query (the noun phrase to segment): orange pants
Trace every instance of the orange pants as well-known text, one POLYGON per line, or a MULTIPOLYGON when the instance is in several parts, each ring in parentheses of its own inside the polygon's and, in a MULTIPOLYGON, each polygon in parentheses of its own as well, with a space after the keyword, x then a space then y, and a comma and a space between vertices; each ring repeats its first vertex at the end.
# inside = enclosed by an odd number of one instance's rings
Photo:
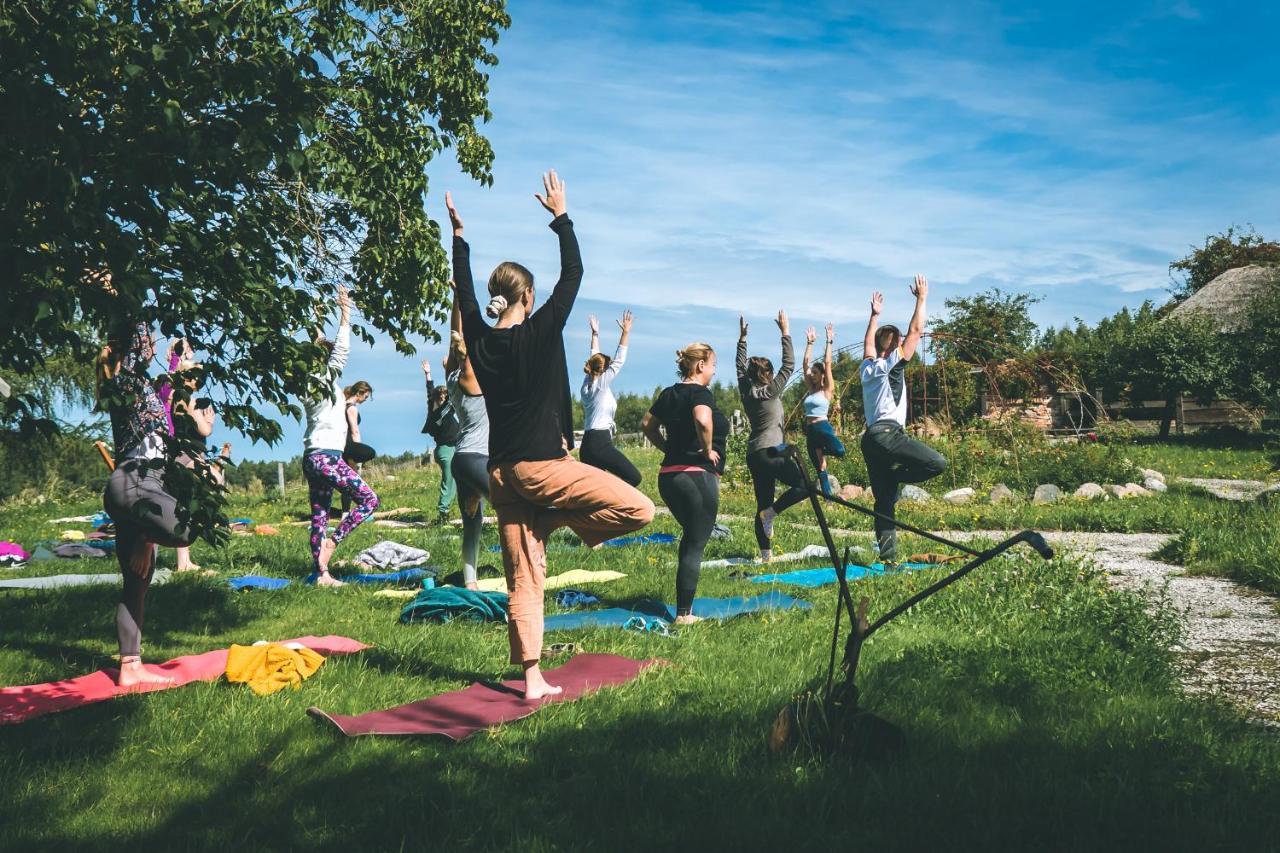
POLYGON ((490 472, 490 502, 496 513, 509 598, 509 638, 512 663, 526 663, 541 660, 544 609, 543 592, 546 569, 545 543, 552 532, 559 527, 569 527, 590 547, 616 536, 637 530, 652 522, 656 509, 648 497, 612 474, 580 462, 567 455, 556 460, 499 465, 490 472))

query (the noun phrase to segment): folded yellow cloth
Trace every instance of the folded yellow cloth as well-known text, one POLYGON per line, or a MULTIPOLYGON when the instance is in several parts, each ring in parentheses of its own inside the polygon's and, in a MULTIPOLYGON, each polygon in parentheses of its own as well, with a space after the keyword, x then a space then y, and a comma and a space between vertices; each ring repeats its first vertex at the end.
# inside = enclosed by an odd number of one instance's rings
MULTIPOLYGON (((602 583, 627 577, 624 573, 606 570, 594 571, 579 569, 574 569, 555 575, 550 575, 545 578, 544 589, 558 589, 574 584, 602 583)), ((483 591, 507 591, 505 578, 486 578, 478 581, 478 588, 483 591)))
POLYGON ((75 541, 85 540, 86 536, 84 532, 76 530, 66 530, 61 535, 62 540, 75 541))
POLYGON ((293 644, 268 643, 252 646, 232 645, 228 651, 226 673, 228 681, 247 683, 254 692, 260 696, 270 694, 286 687, 299 688, 302 681, 314 674, 325 660, 321 655, 307 648, 293 644))

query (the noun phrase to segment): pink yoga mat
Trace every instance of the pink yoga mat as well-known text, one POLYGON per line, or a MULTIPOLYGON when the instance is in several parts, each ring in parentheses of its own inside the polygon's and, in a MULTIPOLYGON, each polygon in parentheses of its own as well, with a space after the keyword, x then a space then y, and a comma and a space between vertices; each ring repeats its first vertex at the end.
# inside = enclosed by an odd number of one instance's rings
POLYGON ((565 688, 562 693, 531 702, 522 698, 523 680, 512 680, 497 684, 475 683, 465 689, 393 708, 352 716, 327 714, 314 706, 307 713, 333 724, 347 736, 368 735, 421 735, 440 734, 457 741, 486 728, 527 717, 546 704, 571 701, 606 686, 616 685, 632 680, 645 668, 666 662, 654 659, 640 661, 608 654, 582 654, 574 657, 562 666, 544 673, 548 683, 565 688))
MULTIPOLYGON (((213 681, 225 674, 227 650, 221 649, 196 655, 180 657, 159 665, 147 665, 148 671, 174 678, 175 683, 164 685, 146 685, 128 689, 119 688, 114 681, 119 670, 106 669, 67 680, 34 685, 0 688, 0 725, 20 723, 41 716, 131 693, 152 692, 180 686, 196 681, 213 681)), ((323 655, 353 653, 370 647, 350 638, 331 635, 323 637, 307 636, 281 642, 297 642, 323 655)))

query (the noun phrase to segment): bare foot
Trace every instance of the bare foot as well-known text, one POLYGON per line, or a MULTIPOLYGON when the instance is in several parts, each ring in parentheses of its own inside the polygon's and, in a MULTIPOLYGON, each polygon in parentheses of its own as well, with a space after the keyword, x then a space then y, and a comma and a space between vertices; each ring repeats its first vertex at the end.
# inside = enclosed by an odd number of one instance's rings
POLYGON ((155 556, 155 548, 152 543, 139 539, 135 545, 130 555, 130 566, 135 573, 144 576, 150 572, 154 564, 155 556))
POLYGON ((703 617, 696 616, 692 614, 684 614, 676 617, 675 624, 680 625, 691 625, 703 621, 703 617))
POLYGON ((771 507, 768 507, 758 513, 758 517, 761 523, 763 533, 766 538, 773 539, 774 524, 777 514, 771 507))
POLYGON ((319 573, 315 582, 315 586, 340 587, 347 585, 333 576, 326 571, 323 571, 319 573))
POLYGON ((549 696, 561 694, 563 692, 563 688, 559 686, 554 686, 543 681, 540 687, 530 686, 527 680, 524 698, 528 701, 534 701, 549 696))
POLYGON ((117 683, 119 687, 128 688, 142 685, 165 684, 175 684, 174 678, 153 673, 145 669, 139 657, 133 656, 122 657, 117 683))
POLYGON ((549 696, 557 695, 563 692, 563 687, 548 684, 545 680, 538 665, 535 661, 532 666, 528 666, 525 671, 526 686, 524 696, 527 701, 534 701, 549 696))
POLYGON ((766 564, 772 562, 772 549, 761 549, 759 561, 766 564))
POLYGON ((327 574, 330 560, 335 552, 337 545, 331 538, 325 537, 322 541, 317 560, 319 573, 323 575, 327 574))
POLYGON ((202 567, 194 563, 187 563, 176 566, 174 572, 198 572, 202 571, 202 567))
POLYGON ((475 591, 479 591, 478 582, 473 581, 465 583, 465 588, 469 590, 475 591))

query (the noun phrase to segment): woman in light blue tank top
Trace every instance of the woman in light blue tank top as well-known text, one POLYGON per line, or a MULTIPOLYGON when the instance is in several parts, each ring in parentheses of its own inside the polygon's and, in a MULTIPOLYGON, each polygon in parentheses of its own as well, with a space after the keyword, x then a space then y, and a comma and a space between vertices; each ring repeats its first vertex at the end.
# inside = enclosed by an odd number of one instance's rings
POLYGON ((828 418, 831 402, 837 392, 833 369, 834 327, 827 323, 825 352, 823 361, 811 364, 812 349, 816 339, 816 331, 812 326, 806 332, 806 347, 803 359, 803 374, 807 393, 803 401, 807 447, 810 458, 818 474, 824 494, 830 496, 831 490, 826 460, 828 456, 843 458, 845 454, 845 447, 836 434, 828 418))

